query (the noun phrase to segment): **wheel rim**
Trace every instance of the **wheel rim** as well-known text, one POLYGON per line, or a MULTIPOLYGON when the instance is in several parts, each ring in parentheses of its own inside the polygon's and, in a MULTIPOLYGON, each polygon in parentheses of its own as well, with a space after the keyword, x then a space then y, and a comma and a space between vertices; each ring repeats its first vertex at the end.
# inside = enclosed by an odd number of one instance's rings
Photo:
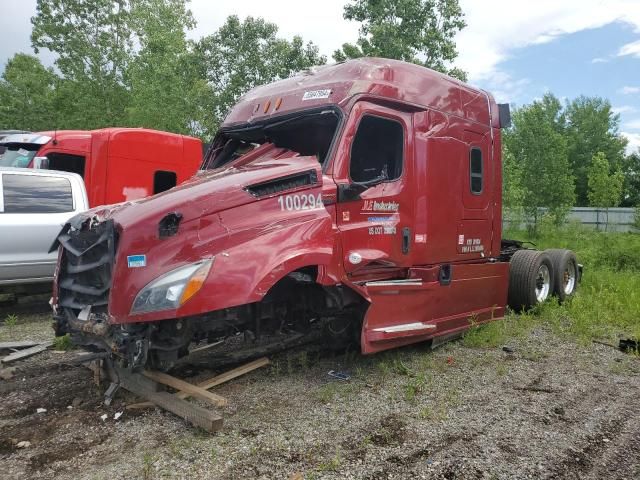
POLYGON ((549 268, 545 264, 541 264, 539 268, 536 280, 536 287, 535 291, 537 302, 540 303, 544 302, 548 297, 550 289, 550 275, 549 268))
POLYGON ((569 262, 563 276, 563 286, 565 295, 571 295, 574 290, 576 282, 576 268, 574 262, 569 262))

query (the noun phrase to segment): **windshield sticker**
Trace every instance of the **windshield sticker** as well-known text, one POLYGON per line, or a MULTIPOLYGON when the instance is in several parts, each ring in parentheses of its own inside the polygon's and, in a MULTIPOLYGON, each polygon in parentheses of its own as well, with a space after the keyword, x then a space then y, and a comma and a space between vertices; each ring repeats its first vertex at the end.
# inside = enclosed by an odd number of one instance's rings
POLYGON ((134 268, 145 267, 146 265, 146 255, 142 254, 137 254, 139 255, 133 255, 127 256, 128 267, 130 268, 134 268))
POLYGON ((322 89, 324 90, 306 91, 304 94, 302 98, 303 101, 310 100, 321 99, 325 99, 329 97, 331 93, 331 89, 322 89))
POLYGON ((362 210, 366 212, 368 211, 375 212, 387 212, 391 213, 399 211, 399 203, 390 201, 390 202, 379 201, 365 200, 362 210))
POLYGON ((29 151, 22 148, 21 148, 16 152, 20 155, 21 155, 25 156, 29 154, 29 151))

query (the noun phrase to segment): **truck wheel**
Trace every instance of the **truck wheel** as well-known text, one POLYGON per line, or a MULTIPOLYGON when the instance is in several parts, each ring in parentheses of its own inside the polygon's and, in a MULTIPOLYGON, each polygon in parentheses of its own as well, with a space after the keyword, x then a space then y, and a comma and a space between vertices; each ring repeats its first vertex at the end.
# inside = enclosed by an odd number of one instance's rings
POLYGON ((578 266, 576 256, 572 251, 564 249, 549 249, 545 251, 549 256, 552 262, 554 273, 554 293, 561 302, 574 294, 578 286, 578 266))
POLYGON ((552 261, 547 253, 533 250, 517 250, 511 258, 510 263, 508 298, 508 303, 511 309, 518 311, 527 310, 546 301, 553 292, 554 284, 554 273, 552 261))

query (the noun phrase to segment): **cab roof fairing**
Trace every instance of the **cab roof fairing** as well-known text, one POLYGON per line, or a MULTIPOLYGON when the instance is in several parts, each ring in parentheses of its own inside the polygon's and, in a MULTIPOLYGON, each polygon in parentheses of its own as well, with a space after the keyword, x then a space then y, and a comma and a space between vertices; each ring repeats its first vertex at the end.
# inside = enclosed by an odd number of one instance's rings
POLYGON ((238 103, 231 109, 221 127, 225 128, 270 117, 275 113, 279 114, 325 105, 344 105, 357 94, 371 95, 434 109, 488 125, 496 123, 497 117, 489 118, 488 103, 493 111, 497 108, 492 96, 486 92, 448 76, 421 66, 395 60, 376 58, 362 58, 336 64, 314 68, 291 77, 252 89, 239 99, 238 103), (305 92, 331 90, 327 98, 303 99, 305 92))

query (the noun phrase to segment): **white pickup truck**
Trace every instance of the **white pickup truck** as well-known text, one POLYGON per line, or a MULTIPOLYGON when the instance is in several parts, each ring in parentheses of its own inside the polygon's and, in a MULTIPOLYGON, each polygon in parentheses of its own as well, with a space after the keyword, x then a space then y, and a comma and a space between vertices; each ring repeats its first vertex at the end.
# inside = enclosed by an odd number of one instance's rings
POLYGON ((50 291, 57 259, 57 252, 49 253, 49 249, 66 220, 89 208, 84 182, 78 174, 54 171, 0 167, 0 294, 13 294, 42 293, 50 291))

